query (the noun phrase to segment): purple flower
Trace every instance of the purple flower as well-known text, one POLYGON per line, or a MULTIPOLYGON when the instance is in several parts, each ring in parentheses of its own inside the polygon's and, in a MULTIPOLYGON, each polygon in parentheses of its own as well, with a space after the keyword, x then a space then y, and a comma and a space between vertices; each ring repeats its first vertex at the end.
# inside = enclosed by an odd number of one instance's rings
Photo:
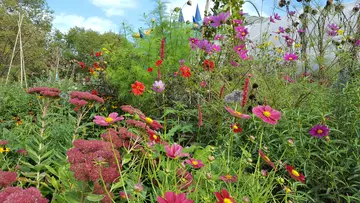
POLYGON ((189 38, 191 48, 194 50, 196 49, 197 44, 199 40, 196 38, 189 38))
POLYGON ((294 61, 298 59, 298 56, 294 53, 285 53, 284 58, 284 60, 289 61, 294 61))
POLYGON ((281 34, 279 33, 284 33, 285 31, 285 29, 284 28, 280 26, 278 29, 278 31, 274 33, 281 34))
POLYGON ((281 17, 277 14, 279 13, 275 13, 274 16, 275 19, 277 20, 281 20, 281 17))
POLYGON ((230 12, 229 11, 225 13, 223 12, 222 12, 217 16, 213 16, 212 19, 213 23, 212 21, 211 26, 215 28, 220 26, 220 25, 225 23, 230 16, 230 12))
POLYGON ((328 27, 329 29, 337 31, 339 28, 336 24, 332 23, 333 24, 328 24, 328 27))
POLYGON ((185 61, 186 60, 182 59, 180 61, 179 59, 180 67, 182 67, 185 61))
POLYGON ((294 11, 290 11, 287 13, 291 16, 294 16, 296 12, 294 11))
POLYGON ((242 17, 243 16, 247 14, 248 13, 244 13, 241 9, 239 13, 242 17))
POLYGON ((134 185, 134 191, 139 193, 143 191, 144 187, 143 189, 143 186, 141 182, 140 182, 134 185))
POLYGON ((275 23, 275 21, 271 15, 270 17, 270 21, 271 23, 275 23))
POLYGON ((233 20, 234 24, 237 25, 242 25, 243 23, 243 21, 241 20, 233 20))
POLYGON ((239 65, 236 61, 232 61, 231 59, 230 64, 235 67, 239 66, 239 65))
POLYGON ((210 17, 205 17, 203 23, 204 25, 208 25, 213 22, 213 16, 208 16, 210 17))
POLYGON ((297 30, 297 31, 299 34, 304 33, 305 33, 305 30, 300 28, 300 29, 297 30))
POLYGON ((329 132, 329 128, 325 125, 321 125, 319 124, 313 127, 312 128, 309 132, 309 134, 313 136, 314 137, 322 138, 323 137, 328 136, 329 132))
POLYGON ((281 36, 284 37, 288 47, 291 47, 293 43, 295 40, 286 35, 281 36))
POLYGON ((360 46, 360 39, 358 40, 357 41, 354 45, 356 46, 360 46))
POLYGON ((153 90, 159 93, 163 92, 165 89, 165 84, 160 80, 158 81, 156 81, 154 82, 152 90, 153 90))
POLYGON ((197 45, 198 48, 203 50, 208 53, 211 52, 212 48, 212 44, 207 40, 199 40, 196 45, 197 45))

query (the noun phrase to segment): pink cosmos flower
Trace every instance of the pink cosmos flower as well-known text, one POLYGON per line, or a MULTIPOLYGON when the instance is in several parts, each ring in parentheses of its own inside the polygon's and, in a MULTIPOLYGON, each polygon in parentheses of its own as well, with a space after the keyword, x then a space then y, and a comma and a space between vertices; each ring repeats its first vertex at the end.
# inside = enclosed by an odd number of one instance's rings
POLYGON ((329 129, 326 125, 315 125, 309 132, 309 134, 313 136, 314 137, 322 138, 323 137, 328 136, 330 130, 329 129))
POLYGON ((277 121, 280 120, 281 116, 281 112, 278 111, 273 109, 269 106, 268 105, 264 106, 260 106, 260 105, 252 109, 252 111, 256 116, 260 118, 265 122, 273 125, 277 124, 277 121))
POLYGON ((192 200, 186 199, 186 194, 184 193, 177 194, 174 192, 169 191, 164 194, 164 198, 159 196, 157 198, 158 203, 194 203, 194 201, 192 200))
POLYGON ((271 15, 270 17, 270 21, 271 23, 275 23, 275 21, 273 17, 271 15))
POLYGON ((279 13, 275 13, 274 16, 275 19, 277 20, 281 20, 281 17, 277 14, 279 13))
POLYGON ((203 165, 202 160, 197 160, 193 158, 192 158, 185 160, 185 162, 193 167, 193 168, 198 169, 204 167, 204 163, 203 165))
POLYGON ((298 59, 298 56, 294 53, 285 53, 284 58, 284 60, 289 61, 294 61, 298 59))
POLYGON ((239 112, 232 109, 233 108, 227 107, 225 105, 225 109, 232 115, 239 118, 248 119, 252 117, 248 115, 247 114, 243 114, 239 112))
POLYGON ((122 116, 118 117, 118 113, 114 112, 112 113, 110 113, 108 117, 99 116, 95 116, 93 122, 94 122, 99 125, 102 126, 109 126, 111 124, 115 123, 119 121, 124 120, 124 117, 122 116))
POLYGON ((360 38, 354 45, 356 46, 360 46, 360 38))
POLYGON ((219 34, 215 36, 214 39, 215 40, 219 40, 219 41, 224 39, 224 36, 220 34, 219 34))
POLYGON ((176 159, 176 158, 189 156, 189 154, 187 153, 182 153, 183 147, 180 145, 176 143, 172 144, 174 145, 169 146, 165 146, 166 154, 169 158, 176 159))

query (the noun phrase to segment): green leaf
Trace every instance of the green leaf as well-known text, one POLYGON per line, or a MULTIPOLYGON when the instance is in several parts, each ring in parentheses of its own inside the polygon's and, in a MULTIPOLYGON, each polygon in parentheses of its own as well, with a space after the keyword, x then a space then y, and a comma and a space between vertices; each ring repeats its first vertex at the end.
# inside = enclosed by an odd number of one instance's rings
POLYGON ((88 200, 94 202, 101 201, 104 197, 104 195, 100 195, 90 194, 85 198, 88 200))
POLYGON ((127 163, 131 160, 132 156, 132 154, 128 153, 130 154, 126 154, 122 159, 122 165, 123 165, 127 163))

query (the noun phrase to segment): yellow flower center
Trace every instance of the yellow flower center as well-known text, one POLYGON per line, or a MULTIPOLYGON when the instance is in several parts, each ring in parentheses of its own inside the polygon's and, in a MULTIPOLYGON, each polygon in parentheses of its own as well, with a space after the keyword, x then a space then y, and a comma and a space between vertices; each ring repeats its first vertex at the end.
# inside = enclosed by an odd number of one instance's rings
POLYGON ((269 118, 271 115, 272 114, 268 111, 264 111, 263 114, 264 116, 269 118))
POLYGON ((319 134, 323 133, 323 130, 319 129, 318 131, 317 129, 317 134, 319 134))
POLYGON ((270 162, 271 161, 269 157, 265 155, 264 158, 267 162, 270 162))
POLYGON ((108 117, 106 119, 105 117, 105 122, 110 123, 114 120, 112 119, 114 118, 108 117))
POLYGON ((145 119, 146 123, 151 124, 153 123, 153 120, 151 118, 147 117, 145 119))
POLYGON ((238 116, 241 116, 241 113, 237 111, 234 111, 234 114, 238 116))
POLYGON ((227 198, 224 198, 223 202, 226 203, 233 203, 231 199, 227 198))
POLYGON ((298 171, 297 173, 297 171, 293 169, 291 172, 294 176, 299 177, 300 175, 298 171))
POLYGON ((159 137, 158 136, 154 134, 153 137, 155 140, 159 137))
POLYGON ((237 130, 239 128, 237 127, 239 126, 235 125, 234 124, 233 129, 237 130))
POLYGON ((245 36, 247 34, 244 32, 242 32, 242 36, 245 36))
POLYGON ((289 60, 293 60, 293 58, 291 57, 289 57, 289 60))
POLYGON ((228 179, 232 179, 232 175, 226 175, 225 178, 228 179))
POLYGON ((193 166, 194 165, 198 165, 198 161, 194 161, 196 160, 192 161, 193 166))
POLYGON ((181 178, 182 183, 183 182, 186 182, 187 180, 185 178, 181 178))

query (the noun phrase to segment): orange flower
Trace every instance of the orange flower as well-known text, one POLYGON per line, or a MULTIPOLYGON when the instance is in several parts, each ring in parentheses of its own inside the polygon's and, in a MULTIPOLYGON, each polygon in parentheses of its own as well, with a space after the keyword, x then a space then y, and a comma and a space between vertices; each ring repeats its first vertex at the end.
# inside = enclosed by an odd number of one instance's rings
POLYGON ((185 77, 190 77, 191 76, 191 72, 189 67, 185 66, 184 66, 180 68, 181 73, 182 71, 182 76, 185 77))
POLYGON ((288 171, 291 177, 296 180, 300 182, 305 184, 305 176, 294 169, 295 168, 286 164, 285 166, 287 171, 288 171))
POLYGON ((136 97, 137 96, 142 95, 145 90, 145 87, 143 83, 136 81, 135 83, 131 85, 132 89, 132 91, 136 97))
POLYGON ((155 64, 157 67, 161 66, 163 62, 161 59, 159 60, 157 60, 155 64))

